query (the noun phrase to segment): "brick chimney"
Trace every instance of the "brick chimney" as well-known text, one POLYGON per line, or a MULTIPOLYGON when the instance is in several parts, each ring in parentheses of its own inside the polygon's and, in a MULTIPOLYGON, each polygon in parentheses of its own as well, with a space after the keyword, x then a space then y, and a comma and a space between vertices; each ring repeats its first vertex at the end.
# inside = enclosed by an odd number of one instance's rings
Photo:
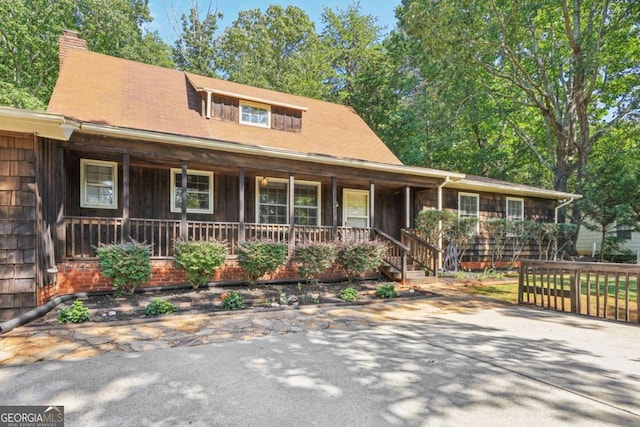
POLYGON ((86 41, 79 37, 79 33, 76 31, 64 29, 62 34, 59 38, 59 64, 61 68, 65 58, 67 54, 70 49, 88 50, 86 41))

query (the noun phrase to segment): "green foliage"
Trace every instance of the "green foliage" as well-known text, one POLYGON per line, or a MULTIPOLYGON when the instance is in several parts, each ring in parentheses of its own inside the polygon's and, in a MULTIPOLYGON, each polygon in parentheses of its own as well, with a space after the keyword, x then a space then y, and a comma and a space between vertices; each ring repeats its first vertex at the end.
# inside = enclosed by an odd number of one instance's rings
POLYGON ((457 218, 457 216, 454 212, 435 210, 422 210, 417 215, 415 222, 415 227, 421 234, 424 239, 436 247, 440 237, 444 238, 450 232, 453 225, 457 218))
POLYGON ((146 316, 155 316, 165 314, 170 314, 177 311, 177 306, 168 300, 163 300, 159 298, 154 298, 151 303, 146 306, 145 311, 146 316))
POLYGON ((298 270, 302 277, 309 281, 316 278, 333 264, 336 256, 336 249, 334 245, 329 243, 316 242, 296 246, 293 255, 293 260, 298 263, 298 270))
POLYGON ((358 291, 354 288, 352 287, 348 287, 340 291, 339 296, 343 301, 349 302, 353 302, 357 300, 359 296, 359 295, 358 291))
POLYGON ((132 294, 139 285, 150 280, 151 274, 151 262, 150 258, 151 254, 150 247, 131 240, 131 242, 116 244, 100 245, 96 250, 102 275, 113 280, 115 294, 119 295, 124 293, 128 293, 132 294))
POLYGON ((239 292, 235 291, 230 293, 223 296, 221 306, 226 309, 234 310, 243 309, 245 306, 244 301, 242 296, 239 292))
POLYGON ((495 279, 502 279, 505 277, 504 273, 498 271, 492 268, 487 268, 489 269, 484 269, 484 271, 478 275, 478 279, 482 281, 484 280, 495 279))
POLYGON ((466 251, 470 248, 478 234, 477 227, 478 229, 478 218, 468 217, 459 218, 454 217, 449 227, 445 232, 444 239, 449 243, 454 242, 457 249, 457 259, 461 262, 466 251))
POLYGON ((250 284, 255 285, 258 279, 265 275, 274 273, 280 266, 284 265, 287 259, 287 245, 277 242, 256 240, 243 242, 238 245, 238 261, 245 273, 250 284))
POLYGON ((90 319, 90 314, 88 308, 85 307, 82 301, 75 300, 70 308, 61 309, 58 314, 57 318, 57 322, 62 324, 65 323, 81 323, 86 321, 90 319))
POLYGON ((394 298, 396 295, 395 287, 391 284, 386 284, 388 285, 383 285, 378 288, 376 292, 376 296, 383 299, 390 298, 394 298))
POLYGON ((174 248, 174 253, 177 264, 184 270, 188 282, 196 289, 201 285, 207 283, 214 271, 225 263, 228 251, 224 243, 216 241, 176 241, 174 248))
POLYGON ((345 272, 350 283, 356 278, 365 272, 371 270, 376 269, 382 264, 384 255, 386 252, 387 248, 383 243, 376 241, 366 241, 364 242, 346 242, 338 245, 336 257, 336 262, 345 272))
POLYGON ((204 17, 200 19, 200 12, 197 2, 190 8, 188 18, 184 13, 181 17, 182 32, 173 49, 173 57, 178 69, 206 76, 214 76, 216 68, 215 45, 214 47, 215 33, 218 27, 218 19, 222 19, 222 14, 207 12, 204 17))

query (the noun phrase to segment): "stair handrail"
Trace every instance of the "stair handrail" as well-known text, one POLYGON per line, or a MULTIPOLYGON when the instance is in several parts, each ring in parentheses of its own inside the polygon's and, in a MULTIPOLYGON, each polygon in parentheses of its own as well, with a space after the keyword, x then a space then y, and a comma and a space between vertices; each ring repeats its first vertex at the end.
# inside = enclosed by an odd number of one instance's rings
POLYGON ((437 253, 443 253, 443 251, 419 236, 406 229, 401 229, 401 235, 403 239, 407 239, 417 243, 425 249, 431 256, 422 257, 409 246, 408 256, 412 259, 411 260, 419 265, 423 268, 431 271, 437 277, 437 253))
POLYGON ((389 243, 390 245, 383 260, 401 272, 401 283, 402 285, 406 284, 407 262, 408 253, 410 252, 410 247, 392 237, 386 233, 376 228, 373 229, 375 235, 381 237, 389 243), (394 260, 395 256, 391 256, 390 253, 396 253, 400 252, 401 265, 398 265, 394 260))

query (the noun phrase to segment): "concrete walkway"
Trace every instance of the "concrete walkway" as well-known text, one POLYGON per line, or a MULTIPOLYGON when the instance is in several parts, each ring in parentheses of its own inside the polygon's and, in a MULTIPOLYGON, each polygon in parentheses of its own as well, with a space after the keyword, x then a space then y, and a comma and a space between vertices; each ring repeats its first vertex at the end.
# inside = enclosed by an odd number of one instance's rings
POLYGON ((488 300, 475 299, 449 286, 434 284, 421 287, 437 292, 437 296, 426 299, 389 300, 367 305, 324 305, 259 309, 199 314, 177 314, 138 321, 122 322, 72 324, 51 326, 22 326, 0 337, 0 366, 18 365, 50 360, 77 360, 112 351, 134 352, 154 349, 195 345, 241 340, 258 337, 314 330, 345 328, 354 323, 364 324, 384 322, 389 320, 407 318, 415 315, 446 311, 474 310, 497 304, 488 300))

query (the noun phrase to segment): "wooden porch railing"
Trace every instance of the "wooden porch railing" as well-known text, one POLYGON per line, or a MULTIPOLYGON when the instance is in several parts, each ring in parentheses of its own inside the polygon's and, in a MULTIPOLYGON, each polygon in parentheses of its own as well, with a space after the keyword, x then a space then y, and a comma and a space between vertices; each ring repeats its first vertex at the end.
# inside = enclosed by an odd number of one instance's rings
MULTIPOLYGON (((75 259, 90 259, 96 257, 95 248, 101 243, 105 244, 122 241, 130 238, 150 245, 153 258, 173 257, 173 242, 180 237, 180 220, 151 219, 131 218, 129 227, 130 231, 128 236, 124 236, 124 222, 122 218, 66 216, 64 222, 65 244, 66 242, 65 257, 75 259)), ((187 238, 195 240, 212 239, 227 242, 230 255, 235 255, 236 247, 240 240, 265 239, 286 243, 289 241, 289 225, 245 223, 244 233, 241 237, 239 223, 223 222, 187 221, 187 238)), ((358 228, 338 227, 336 232, 332 226, 294 226, 293 230, 295 243, 331 241, 355 241, 370 240, 371 229, 367 228, 358 228)))
POLYGON ((409 255, 413 262, 419 265, 424 269, 430 271, 435 276, 437 276, 438 270, 438 253, 442 251, 438 248, 432 245, 421 237, 407 230, 401 230, 401 242, 409 248, 409 255))
POLYGON ((522 260, 520 266, 518 300, 519 304, 529 304, 551 309, 579 314, 628 322, 640 323, 640 307, 638 283, 640 282, 640 266, 627 264, 594 263, 522 260))
POLYGON ((401 282, 404 286, 406 282, 407 270, 407 259, 410 248, 406 245, 383 232, 377 229, 374 229, 375 236, 387 244, 387 251, 383 260, 401 273, 401 282))

